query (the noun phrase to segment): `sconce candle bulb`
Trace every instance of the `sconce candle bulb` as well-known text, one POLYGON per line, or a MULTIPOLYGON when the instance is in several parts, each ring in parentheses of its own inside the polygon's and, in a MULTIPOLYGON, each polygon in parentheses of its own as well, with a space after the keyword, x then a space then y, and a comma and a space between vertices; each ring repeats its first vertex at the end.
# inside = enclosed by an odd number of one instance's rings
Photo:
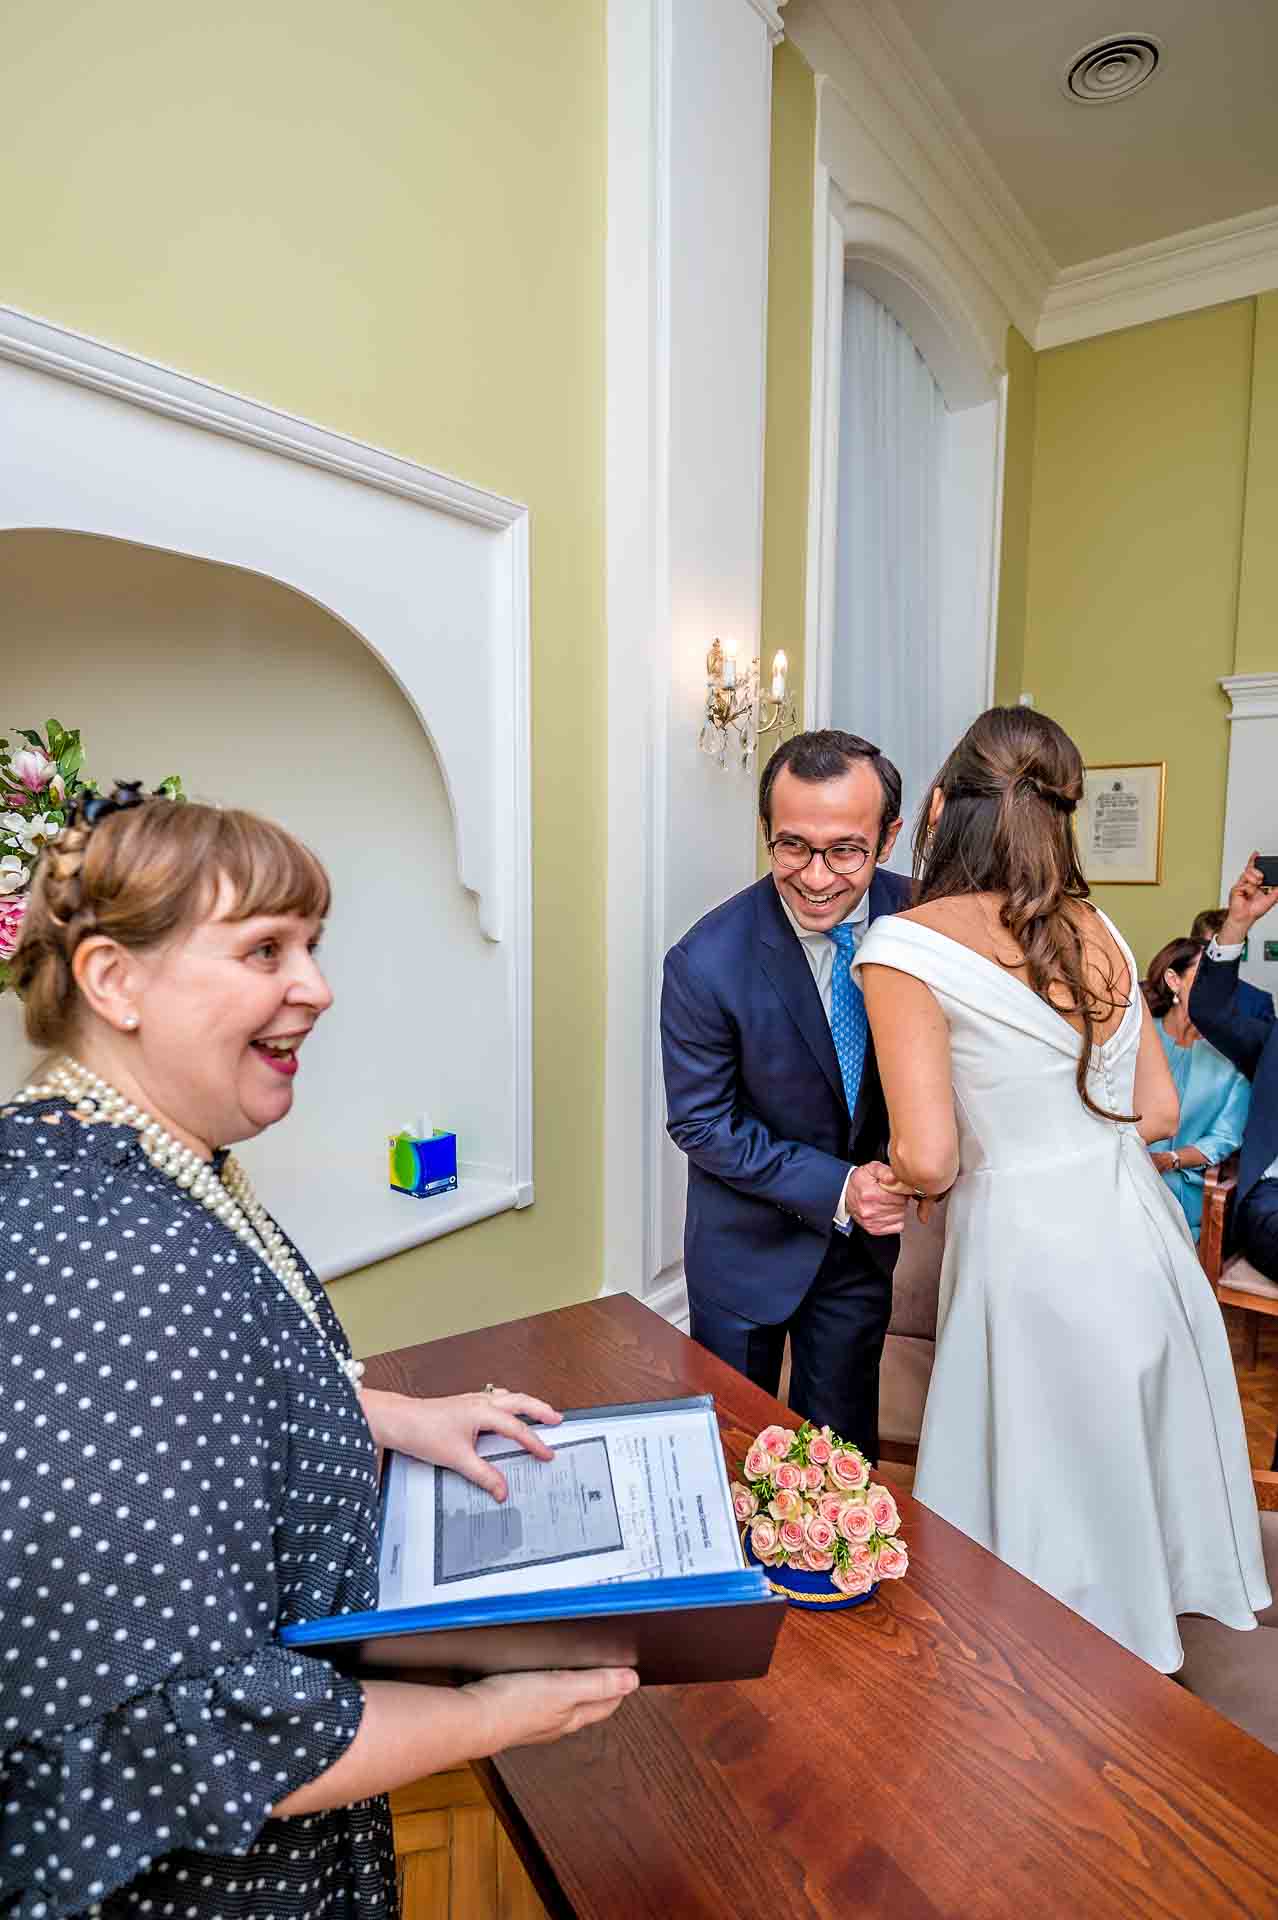
POLYGON ((699 747, 726 766, 730 733, 742 767, 747 767, 755 754, 759 736, 776 730, 779 739, 798 725, 794 697, 787 694, 788 659, 781 649, 773 657, 769 696, 761 694, 760 663, 756 655, 738 675, 736 640, 714 640, 706 656, 706 697, 699 747))

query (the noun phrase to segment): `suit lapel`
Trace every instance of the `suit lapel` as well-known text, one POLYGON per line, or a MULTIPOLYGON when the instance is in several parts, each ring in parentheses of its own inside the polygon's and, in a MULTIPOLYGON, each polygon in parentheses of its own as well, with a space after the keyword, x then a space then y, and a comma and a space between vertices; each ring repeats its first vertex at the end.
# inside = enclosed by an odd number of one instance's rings
POLYGON ((769 877, 759 882, 756 898, 760 946, 760 964, 845 1111, 846 1097, 830 1027, 808 960, 784 913, 773 880, 769 877))

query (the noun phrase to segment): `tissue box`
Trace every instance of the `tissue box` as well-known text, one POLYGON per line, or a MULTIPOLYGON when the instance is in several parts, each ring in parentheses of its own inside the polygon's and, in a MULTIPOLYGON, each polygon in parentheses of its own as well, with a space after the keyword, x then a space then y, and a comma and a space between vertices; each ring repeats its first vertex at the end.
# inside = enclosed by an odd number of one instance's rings
POLYGON ((392 1189, 416 1197, 424 1197, 457 1188, 457 1141, 454 1133, 435 1130, 430 1137, 418 1138, 403 1131, 389 1138, 389 1179, 392 1189))

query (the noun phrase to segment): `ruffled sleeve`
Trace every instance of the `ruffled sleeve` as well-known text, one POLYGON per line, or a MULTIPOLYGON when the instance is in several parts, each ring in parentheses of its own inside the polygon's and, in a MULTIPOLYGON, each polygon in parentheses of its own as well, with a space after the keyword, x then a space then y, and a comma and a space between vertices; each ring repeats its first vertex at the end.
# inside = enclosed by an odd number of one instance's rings
POLYGON ((78 1148, 62 1168, 44 1166, 33 1147, 0 1165, 0 1912, 33 1920, 79 1914, 175 1849, 238 1855, 249 1849, 276 1802, 335 1763, 357 1732, 364 1704, 359 1686, 319 1660, 286 1651, 276 1638, 282 1612, 275 1534, 289 1496, 290 1357, 235 1253, 210 1252, 212 1223, 150 1185, 94 1178, 78 1148))

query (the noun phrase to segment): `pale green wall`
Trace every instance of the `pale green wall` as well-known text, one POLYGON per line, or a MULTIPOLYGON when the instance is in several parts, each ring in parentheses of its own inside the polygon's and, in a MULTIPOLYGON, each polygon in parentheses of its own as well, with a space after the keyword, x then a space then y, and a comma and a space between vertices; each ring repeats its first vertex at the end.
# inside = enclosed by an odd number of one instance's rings
MULTIPOLYGON (((527 501, 532 515, 536 1129, 536 1203, 336 1284, 332 1294, 359 1351, 369 1351, 594 1295, 600 1280, 605 769, 602 496, 605 37, 603 0, 486 0, 477 8, 399 0, 227 0, 201 10, 150 0, 106 7, 83 0, 17 0, 5 10, 0 99, 0 299, 527 501)), ((305 1221, 287 1223, 305 1246, 305 1221)))
POLYGON ((768 306, 762 660, 767 669, 777 648, 786 650, 800 713, 803 697, 805 592, 811 389, 813 166, 816 112, 815 77, 795 47, 783 40, 773 54, 772 136, 768 306))
POLYGON ((1028 607, 1028 567, 1036 412, 1037 356, 1015 327, 1009 327, 1007 338, 1007 383, 995 699, 998 704, 1015 704, 1023 688, 1026 622, 1028 607))
POLYGON ((1254 304, 1246 300, 1051 350, 1038 356, 1023 687, 1074 736, 1089 763, 1167 761, 1164 881, 1160 887, 1099 887, 1095 897, 1122 927, 1142 965, 1164 941, 1187 929, 1195 911, 1218 900, 1228 744, 1227 707, 1216 682, 1233 670, 1252 365, 1254 304))

